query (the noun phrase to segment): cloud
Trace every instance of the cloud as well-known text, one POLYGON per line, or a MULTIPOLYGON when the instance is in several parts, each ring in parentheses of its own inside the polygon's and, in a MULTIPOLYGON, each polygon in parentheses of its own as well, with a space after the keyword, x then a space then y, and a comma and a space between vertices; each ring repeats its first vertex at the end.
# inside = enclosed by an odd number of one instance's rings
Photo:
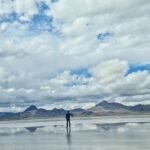
MULTIPOLYGON (((118 57, 122 59, 126 59, 132 62, 136 62, 140 61, 149 62, 148 58, 145 54, 149 53, 147 46, 149 38, 147 33, 144 31, 148 30, 149 18, 148 14, 149 8, 149 2, 145 1, 115 1, 111 0, 105 1, 84 1, 80 2, 75 0, 68 3, 66 0, 57 2, 52 7, 51 11, 54 18, 60 19, 64 22, 62 31, 66 35, 70 34, 72 43, 76 44, 71 46, 74 47, 79 44, 74 42, 75 38, 77 42, 81 39, 84 39, 84 41, 81 41, 82 45, 88 41, 88 46, 90 49, 89 51, 99 50, 98 55, 101 55, 101 57, 118 57), (112 40, 107 43, 101 43, 98 45, 94 40, 94 36, 103 33, 112 33, 112 31, 114 36, 112 40), (91 50, 90 45, 96 46, 91 50), (72 6, 79 9, 72 9, 72 6), (127 55, 130 51, 131 55, 127 55)), ((81 52, 86 49, 86 52, 88 52, 88 47, 82 47, 80 51, 81 52)), ((77 50, 74 50, 73 54, 77 53, 77 50)))
POLYGON ((102 63, 91 69, 91 71, 93 74, 93 76, 95 79, 96 84, 100 84, 103 85, 104 92, 107 92, 109 96, 108 95, 108 99, 110 98, 111 100, 115 99, 123 102, 127 104, 127 102, 131 103, 138 102, 142 101, 144 104, 147 100, 148 102, 148 96, 150 93, 150 75, 149 71, 145 70, 140 70, 136 72, 132 72, 128 74, 127 73, 129 69, 129 65, 128 65, 127 61, 125 61, 114 59, 116 60, 110 60, 102 63), (145 102, 144 100, 145 98, 145 102))
POLYGON ((150 74, 146 71, 138 71, 140 72, 133 73, 125 77, 122 81, 115 84, 114 84, 113 88, 115 92, 116 91, 121 95, 129 96, 132 95, 130 96, 134 95, 132 96, 139 95, 144 95, 149 94, 150 90, 149 85, 150 87, 150 74))
POLYGON ((94 77, 98 79, 98 81, 99 79, 101 83, 105 84, 113 82, 115 82, 119 79, 123 78, 127 72, 128 68, 128 63, 125 61, 121 61, 117 59, 116 60, 112 60, 104 62, 91 69, 91 71, 94 77))

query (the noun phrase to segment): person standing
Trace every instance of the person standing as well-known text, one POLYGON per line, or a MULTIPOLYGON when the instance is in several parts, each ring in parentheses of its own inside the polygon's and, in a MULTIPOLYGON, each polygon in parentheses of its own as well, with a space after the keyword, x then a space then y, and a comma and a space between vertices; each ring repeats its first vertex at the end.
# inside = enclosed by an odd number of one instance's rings
POLYGON ((71 124, 70 117, 74 115, 72 114, 68 111, 67 110, 66 117, 66 126, 67 128, 71 126, 71 124))

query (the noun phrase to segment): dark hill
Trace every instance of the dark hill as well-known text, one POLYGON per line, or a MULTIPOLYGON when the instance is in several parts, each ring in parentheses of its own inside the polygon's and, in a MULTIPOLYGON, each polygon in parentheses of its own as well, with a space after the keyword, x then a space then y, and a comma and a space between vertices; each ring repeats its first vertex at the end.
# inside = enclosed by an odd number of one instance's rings
MULTIPOLYGON (((106 115, 119 114, 117 115, 124 114, 135 114, 150 113, 150 105, 141 105, 143 104, 132 106, 127 106, 119 103, 113 102, 102 101, 93 107, 89 109, 85 110, 81 108, 78 108, 70 110, 71 113, 75 115, 73 116, 92 116, 96 115, 98 116, 102 115, 106 115)), ((42 108, 38 108, 34 105, 31 105, 22 112, 15 113, 7 112, 0 112, 0 120, 16 120, 20 119, 37 118, 41 118, 58 117, 65 117, 66 111, 68 110, 53 108, 55 109, 49 110, 47 110, 42 108)))
POLYGON ((26 108, 24 112, 33 111, 38 110, 38 108, 34 105, 29 106, 27 109, 26 108))

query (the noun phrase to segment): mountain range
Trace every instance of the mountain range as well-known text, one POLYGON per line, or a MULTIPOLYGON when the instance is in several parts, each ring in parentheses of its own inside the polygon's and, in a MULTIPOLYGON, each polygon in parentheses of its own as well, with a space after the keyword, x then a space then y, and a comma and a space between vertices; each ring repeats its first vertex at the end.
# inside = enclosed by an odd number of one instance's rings
MULTIPOLYGON (((141 104, 133 106, 127 106, 120 103, 103 101, 93 107, 88 109, 76 108, 69 111, 75 116, 94 116, 109 115, 113 115, 130 114, 135 114, 150 113, 150 105, 143 105, 141 104)), ((3 120, 14 120, 25 119, 40 118, 59 117, 64 117, 67 111, 68 110, 63 109, 59 109, 55 108, 51 110, 41 109, 43 108, 37 108, 36 106, 32 105, 31 105, 22 112, 15 113, 9 112, 0 112, 0 121, 3 120)))

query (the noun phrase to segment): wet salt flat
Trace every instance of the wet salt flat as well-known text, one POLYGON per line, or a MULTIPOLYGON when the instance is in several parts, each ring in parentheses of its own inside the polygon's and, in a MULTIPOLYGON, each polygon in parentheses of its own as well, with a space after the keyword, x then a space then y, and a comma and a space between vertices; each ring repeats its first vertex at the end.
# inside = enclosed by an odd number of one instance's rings
POLYGON ((77 149, 84 150, 124 150, 128 149, 135 150, 150 150, 150 116, 141 116, 139 117, 131 116, 129 117, 109 117, 89 118, 91 119, 83 118, 76 118, 72 121, 72 125, 70 130, 65 128, 65 121, 61 119, 55 120, 49 120, 27 121, 18 121, 4 122, 0 122, 0 148, 3 150, 79 150, 77 149))

